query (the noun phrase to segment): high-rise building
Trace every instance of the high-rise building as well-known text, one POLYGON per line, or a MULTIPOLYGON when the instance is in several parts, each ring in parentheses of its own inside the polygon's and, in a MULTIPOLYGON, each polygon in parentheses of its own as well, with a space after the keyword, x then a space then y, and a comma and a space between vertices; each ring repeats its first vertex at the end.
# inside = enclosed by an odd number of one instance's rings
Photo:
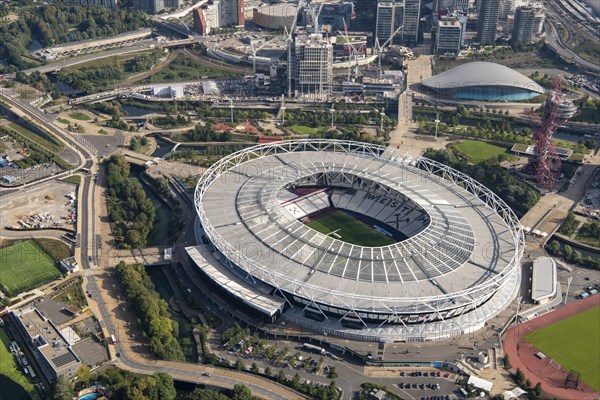
POLYGON ((143 10, 149 14, 157 14, 162 11, 163 11, 165 7, 164 0, 134 0, 133 5, 135 9, 143 10))
POLYGON ((495 43, 497 26, 499 16, 500 0, 479 0, 479 11, 477 31, 477 40, 483 45, 491 44, 495 43))
POLYGON ((541 10, 536 10, 534 18, 534 27, 533 31, 534 35, 540 34, 544 31, 543 30, 545 19, 545 13, 541 10))
POLYGON ((244 9, 244 0, 220 0, 219 19, 219 27, 238 26, 244 26, 245 22, 244 9))
POLYGON ((401 42, 408 44, 413 44, 417 43, 418 39, 420 16, 421 0, 404 0, 404 16, 403 21, 404 27, 401 32, 401 42))
POLYGON ((118 4, 118 0, 60 0, 60 2, 65 3, 73 3, 82 5, 87 6, 91 5, 109 8, 117 8, 119 3, 118 4))
POLYGON ((535 11, 532 7, 528 6, 521 6, 516 9, 515 16, 514 25, 512 31, 512 38, 514 42, 521 42, 529 44, 533 42, 534 27, 535 11))
POLYGON ((193 9, 194 31, 201 35, 205 35, 209 33, 213 30, 219 27, 219 10, 220 2, 217 0, 216 1, 210 0, 209 2, 199 7, 193 9))
POLYGON ((179 8, 181 4, 181 0, 164 0, 165 9, 166 8, 172 9, 176 9, 179 8))
POLYGON ((377 8, 378 0, 354 0, 354 8, 356 17, 354 23, 352 24, 354 30, 364 32, 373 32, 373 28, 376 24, 377 12, 377 8))
POLYGON ((514 12, 515 2, 514 0, 501 0, 500 5, 499 18, 501 19, 505 19, 514 12))
POLYGON ((404 0, 402 1, 380 1, 377 5, 377 14, 375 28, 375 35, 379 40, 382 45, 400 26, 404 27, 392 38, 392 44, 413 44, 417 42, 418 38, 421 0, 404 0))
MULTIPOLYGON (((392 2, 382 1, 377 4, 377 14, 375 34, 376 38, 378 38, 380 45, 383 45, 391 36, 403 23, 404 13, 404 7, 402 2, 392 2)), ((391 42, 398 45, 401 41, 401 35, 399 31, 391 42)))
POLYGON ((460 50, 462 44, 463 30, 463 25, 457 18, 448 18, 438 21, 438 24, 436 34, 436 52, 439 54, 457 54, 460 50))
POLYGON ((333 46, 329 40, 323 38, 322 34, 310 34, 302 33, 295 36, 294 40, 290 42, 290 58, 291 64, 288 73, 291 73, 291 82, 290 92, 296 96, 307 95, 310 97, 323 100, 332 92, 333 76, 333 46))

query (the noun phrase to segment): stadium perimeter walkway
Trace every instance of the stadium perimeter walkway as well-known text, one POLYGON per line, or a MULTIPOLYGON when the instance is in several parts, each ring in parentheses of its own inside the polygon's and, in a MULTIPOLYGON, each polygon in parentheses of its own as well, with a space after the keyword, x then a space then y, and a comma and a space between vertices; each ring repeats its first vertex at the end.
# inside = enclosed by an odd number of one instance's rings
POLYGON ((549 357, 543 360, 538 359, 534 354, 539 351, 531 344, 525 341, 525 336, 546 326, 600 305, 600 295, 594 295, 584 299, 575 301, 554 311, 519 325, 514 326, 507 330, 504 340, 504 350, 509 356, 513 370, 519 368, 531 382, 533 387, 540 381, 544 392, 560 399, 569 400, 580 400, 597 399, 598 395, 595 391, 581 382, 579 389, 564 389, 564 383, 568 372, 562 368, 558 369, 549 364, 549 357))

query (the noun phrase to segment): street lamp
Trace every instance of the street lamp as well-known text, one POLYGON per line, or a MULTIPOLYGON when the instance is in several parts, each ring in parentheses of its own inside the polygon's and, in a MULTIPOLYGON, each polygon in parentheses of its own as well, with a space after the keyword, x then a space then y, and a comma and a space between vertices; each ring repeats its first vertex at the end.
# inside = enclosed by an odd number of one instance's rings
POLYGON ((334 114, 335 112, 334 105, 332 102, 330 111, 331 115, 331 126, 333 129, 334 123, 334 114))
POLYGON ((438 134, 438 125, 440 122, 439 118, 439 114, 436 114, 436 119, 434 120, 435 124, 435 137, 437 140, 438 134))
POLYGON ((567 284, 568 284, 566 293, 564 303, 566 306, 568 299, 568 298, 570 287, 573 277, 569 277, 567 280, 567 284))
POLYGON ((230 112, 231 122, 233 125, 233 110, 234 108, 233 99, 230 99, 230 106, 229 104, 230 112))

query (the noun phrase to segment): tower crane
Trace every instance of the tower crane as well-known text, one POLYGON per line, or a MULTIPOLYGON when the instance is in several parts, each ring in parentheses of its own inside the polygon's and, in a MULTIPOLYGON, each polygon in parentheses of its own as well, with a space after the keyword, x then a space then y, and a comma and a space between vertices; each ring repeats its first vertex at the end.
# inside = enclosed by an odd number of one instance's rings
POLYGON ((375 38, 375 49, 377 52, 378 66, 380 76, 382 72, 381 60, 381 56, 382 50, 390 44, 392 40, 399 31, 403 29, 404 25, 402 24, 396 29, 384 43, 385 44, 381 45, 380 46, 378 37, 375 38))

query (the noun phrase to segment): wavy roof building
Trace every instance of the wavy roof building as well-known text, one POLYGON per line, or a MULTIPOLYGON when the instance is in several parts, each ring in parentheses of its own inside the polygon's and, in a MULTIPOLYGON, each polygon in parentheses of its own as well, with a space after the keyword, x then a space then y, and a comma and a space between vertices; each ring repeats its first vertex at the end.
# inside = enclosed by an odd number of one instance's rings
POLYGON ((462 100, 484 101, 488 102, 505 101, 517 101, 530 99, 543 93, 545 89, 529 78, 516 71, 502 65, 488 62, 471 62, 457 67, 422 81, 421 83, 424 87, 433 91, 444 97, 462 100))

